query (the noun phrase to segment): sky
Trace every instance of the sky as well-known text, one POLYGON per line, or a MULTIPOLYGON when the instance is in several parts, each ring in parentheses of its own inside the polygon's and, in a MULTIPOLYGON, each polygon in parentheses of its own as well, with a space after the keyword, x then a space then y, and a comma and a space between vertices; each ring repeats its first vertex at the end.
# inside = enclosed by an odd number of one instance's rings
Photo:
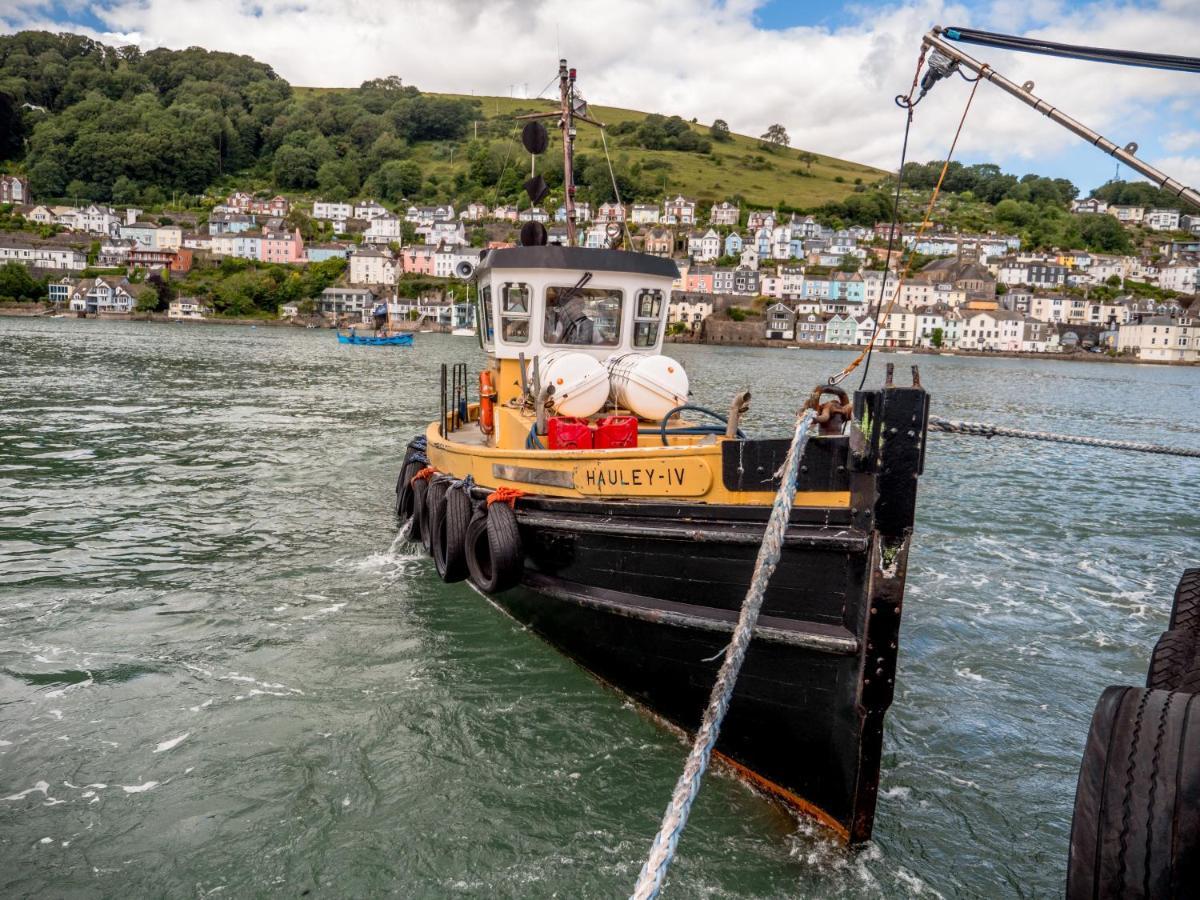
MULTIPOLYGON (((1200 49, 1200 0, 1019 0, 868 2, 829 0, 83 0, 0 0, 0 33, 32 28, 85 33, 110 43, 173 48, 197 46, 252 55, 298 86, 354 86, 367 79, 394 74, 424 90, 486 95, 533 95, 554 77, 560 52, 578 69, 581 91, 594 103, 679 115, 705 123, 723 117, 736 132, 758 135, 776 121, 785 125, 794 147, 894 170, 898 163, 904 119, 892 98, 909 89, 922 36, 933 24, 955 25, 1081 44, 1189 55, 1200 49)), ((1084 63, 963 45, 963 49, 1017 83, 1033 80, 1036 94, 1121 145, 1136 141, 1141 157, 1191 186, 1200 186, 1200 75, 1084 63)), ((1069 178, 1085 191, 1119 174, 1115 161, 989 84, 980 84, 955 155, 963 163, 996 162, 1008 171, 1069 178)), ((943 159, 971 87, 958 78, 940 83, 916 109, 908 159, 943 159)), ((1138 177, 1122 166, 1120 178, 1138 177)))

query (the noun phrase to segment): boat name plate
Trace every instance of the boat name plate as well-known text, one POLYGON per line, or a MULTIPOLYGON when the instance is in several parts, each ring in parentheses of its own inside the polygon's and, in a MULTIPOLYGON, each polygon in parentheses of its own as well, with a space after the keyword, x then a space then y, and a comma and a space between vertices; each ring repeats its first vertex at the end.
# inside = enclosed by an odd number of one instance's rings
POLYGON ((708 493, 712 482, 711 469, 703 459, 689 459, 651 460, 612 461, 592 460, 577 465, 574 470, 574 484, 577 490, 586 495, 683 496, 702 496, 708 493))

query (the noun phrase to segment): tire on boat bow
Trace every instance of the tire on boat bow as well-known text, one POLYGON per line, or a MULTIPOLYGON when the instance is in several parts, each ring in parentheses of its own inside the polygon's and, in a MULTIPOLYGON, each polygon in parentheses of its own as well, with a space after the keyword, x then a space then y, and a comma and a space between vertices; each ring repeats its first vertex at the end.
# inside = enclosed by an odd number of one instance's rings
POLYGON ((455 482, 445 493, 443 499, 432 511, 432 553, 436 570, 442 580, 449 583, 463 581, 468 575, 466 555, 466 536, 472 516, 472 506, 467 490, 461 482, 455 482))
POLYGON ((488 505, 485 511, 474 516, 466 532, 465 553, 471 581, 480 590, 488 594, 497 593, 510 589, 520 583, 524 566, 524 556, 515 512, 507 503, 497 502, 488 505))

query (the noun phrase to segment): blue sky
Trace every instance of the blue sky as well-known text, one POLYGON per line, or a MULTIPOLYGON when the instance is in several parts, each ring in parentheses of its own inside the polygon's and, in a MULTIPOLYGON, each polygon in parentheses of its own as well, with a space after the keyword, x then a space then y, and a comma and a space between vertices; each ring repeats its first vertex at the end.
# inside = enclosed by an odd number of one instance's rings
MULTIPOLYGON (((705 121, 725 117, 738 132, 757 134, 777 120, 789 128, 794 146, 894 169, 904 117, 890 99, 907 88, 921 34, 933 24, 956 24, 1098 45, 1194 54, 1200 46, 1200 0, 990 0, 986 2, 926 0, 887 3, 781 0, 408 0, 371 3, 349 0, 0 0, 0 32, 32 27, 86 32, 115 43, 135 41, 144 48, 200 46, 249 54, 268 63, 296 85, 347 85, 395 73, 428 90, 507 94, 509 84, 544 83, 557 45, 581 66, 591 98, 600 103, 675 113, 705 121)), ((1194 185, 1200 179, 1200 78, 1028 56, 976 47, 966 49, 1018 82, 1033 78, 1039 94, 1120 144, 1136 140, 1144 157, 1194 185)), ((1053 126, 991 85, 981 85, 957 157, 965 162, 995 161, 1009 171, 1067 177, 1086 190, 1114 176, 1116 161, 1053 126)), ((917 111, 910 157, 923 161, 942 156, 966 96, 965 84, 941 85, 917 111)))

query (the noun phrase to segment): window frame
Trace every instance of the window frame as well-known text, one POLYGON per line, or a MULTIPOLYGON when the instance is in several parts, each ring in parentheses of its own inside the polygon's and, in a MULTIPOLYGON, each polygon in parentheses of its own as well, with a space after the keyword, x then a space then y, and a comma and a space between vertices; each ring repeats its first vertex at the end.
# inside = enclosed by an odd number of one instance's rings
POLYGON ((635 293, 632 305, 632 339, 631 346, 635 349, 645 349, 657 347, 663 330, 664 314, 669 304, 667 294, 660 288, 638 288, 635 293), (658 305, 654 315, 641 315, 641 303, 650 294, 650 302, 658 305), (639 334, 640 328, 652 324, 654 328, 649 343, 641 343, 639 334), (657 295, 656 300, 653 295, 657 295))
POLYGON ((497 309, 500 319, 500 333, 502 341, 506 344, 526 346, 531 342, 531 333, 534 292, 533 285, 527 282, 519 281, 505 281, 500 284, 500 301, 497 309), (508 308, 510 290, 515 288, 522 291, 525 295, 525 312, 517 312, 508 308), (526 324, 524 340, 510 337, 507 326, 511 323, 518 324, 522 322, 526 324))
MULTIPOLYGON (((620 348, 624 331, 626 289, 618 286, 595 286, 589 285, 577 289, 575 285, 567 285, 548 283, 541 286, 543 302, 541 318, 540 343, 547 348, 569 347, 580 348, 620 348), (601 342, 575 343, 552 339, 546 330, 550 322, 549 317, 552 309, 551 290, 559 293, 577 290, 585 297, 603 294, 616 301, 617 309, 614 318, 616 329, 611 341, 601 342)), ((557 309, 556 300, 552 308, 557 309)))

